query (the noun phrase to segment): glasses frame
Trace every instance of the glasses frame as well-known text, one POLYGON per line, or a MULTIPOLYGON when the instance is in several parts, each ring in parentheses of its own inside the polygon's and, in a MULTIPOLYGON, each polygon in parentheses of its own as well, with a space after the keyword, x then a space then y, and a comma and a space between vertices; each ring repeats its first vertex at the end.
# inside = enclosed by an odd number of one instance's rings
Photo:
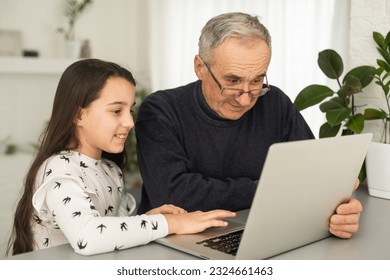
POLYGON ((200 58, 210 74, 216 84, 221 91, 221 96, 225 90, 231 90, 235 91, 239 94, 237 95, 224 95, 227 96, 237 98, 241 96, 246 93, 252 98, 257 98, 263 96, 271 90, 270 86, 268 82, 268 79, 266 74, 262 75, 264 79, 263 82, 263 88, 261 89, 254 89, 246 91, 242 89, 234 88, 224 88, 220 82, 217 79, 213 73, 210 68, 204 61, 202 58, 200 58), (259 93, 256 95, 253 94, 252 91, 256 91, 259 90, 259 93))

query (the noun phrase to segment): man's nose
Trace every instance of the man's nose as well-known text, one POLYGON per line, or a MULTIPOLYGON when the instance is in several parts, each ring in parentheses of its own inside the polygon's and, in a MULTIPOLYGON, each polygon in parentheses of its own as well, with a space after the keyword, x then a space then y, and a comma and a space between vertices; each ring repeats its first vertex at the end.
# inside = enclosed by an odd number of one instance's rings
POLYGON ((243 106, 248 106, 251 102, 252 100, 251 93, 247 91, 243 93, 242 92, 241 96, 240 96, 236 99, 242 107, 243 106))

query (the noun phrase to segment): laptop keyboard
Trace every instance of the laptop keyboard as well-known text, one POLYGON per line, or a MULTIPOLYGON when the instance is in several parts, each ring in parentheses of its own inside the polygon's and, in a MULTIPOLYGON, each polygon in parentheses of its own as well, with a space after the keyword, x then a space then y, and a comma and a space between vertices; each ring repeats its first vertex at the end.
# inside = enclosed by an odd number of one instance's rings
POLYGON ((197 242, 197 244, 203 245, 203 246, 229 254, 234 256, 236 255, 243 232, 243 230, 239 230, 239 231, 232 232, 227 234, 207 239, 197 242))

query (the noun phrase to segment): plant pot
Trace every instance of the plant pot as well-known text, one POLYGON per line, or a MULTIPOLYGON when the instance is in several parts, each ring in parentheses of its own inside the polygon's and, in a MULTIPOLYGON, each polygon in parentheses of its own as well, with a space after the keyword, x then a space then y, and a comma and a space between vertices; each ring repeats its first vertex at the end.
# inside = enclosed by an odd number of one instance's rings
POLYGON ((390 174, 389 170, 390 164, 390 144, 386 144, 373 142, 370 145, 366 158, 367 185, 368 187, 369 195, 386 199, 390 199, 390 174))
POLYGON ((67 40, 65 43, 66 58, 71 59, 76 59, 80 58, 81 48, 82 44, 81 40, 67 40))

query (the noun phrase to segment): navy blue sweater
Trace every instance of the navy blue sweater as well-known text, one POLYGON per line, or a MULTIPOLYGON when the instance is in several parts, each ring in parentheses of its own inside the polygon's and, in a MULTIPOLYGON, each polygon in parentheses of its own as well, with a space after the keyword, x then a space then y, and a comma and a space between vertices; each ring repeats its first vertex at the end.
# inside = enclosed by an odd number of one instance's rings
POLYGON ((228 120, 220 118, 207 105, 201 91, 201 80, 182 87, 156 92, 147 97, 140 106, 136 127, 138 160, 141 174, 144 184, 138 213, 143 213, 153 208, 169 203, 179 206, 190 211, 198 210, 227 209, 234 211, 250 208, 269 146, 274 143, 314 138, 308 125, 287 96, 277 87, 271 86, 271 90, 264 96, 259 98, 253 108, 237 120, 228 120))

